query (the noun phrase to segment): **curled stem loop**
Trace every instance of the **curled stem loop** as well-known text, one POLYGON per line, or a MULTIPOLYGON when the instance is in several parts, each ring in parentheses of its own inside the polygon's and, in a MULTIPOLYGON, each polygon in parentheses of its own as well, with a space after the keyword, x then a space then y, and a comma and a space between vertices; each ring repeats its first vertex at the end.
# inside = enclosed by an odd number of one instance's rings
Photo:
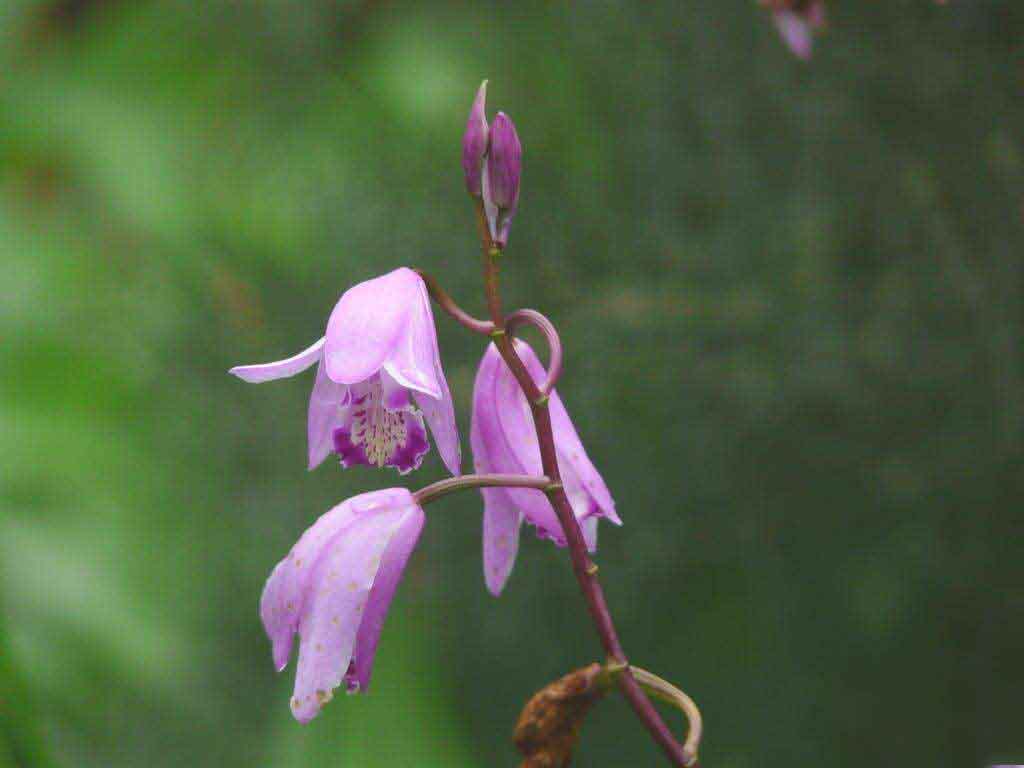
POLYGON ((512 333, 516 327, 524 325, 531 325, 538 329, 544 336, 548 344, 550 356, 546 379, 543 383, 538 384, 538 388, 545 402, 547 397, 551 393, 562 373, 563 357, 562 347, 559 335, 553 323, 544 315, 534 309, 519 309, 505 317, 505 326, 508 332, 512 333))

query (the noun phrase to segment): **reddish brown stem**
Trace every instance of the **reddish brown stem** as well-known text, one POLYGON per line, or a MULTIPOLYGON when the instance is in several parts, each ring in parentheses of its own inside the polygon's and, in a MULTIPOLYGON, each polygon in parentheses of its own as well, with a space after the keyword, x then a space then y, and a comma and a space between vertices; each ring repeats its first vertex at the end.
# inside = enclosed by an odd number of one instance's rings
POLYGON ((440 285, 433 276, 418 268, 413 270, 420 276, 427 288, 430 295, 446 313, 464 327, 473 332, 484 335, 488 335, 495 329, 492 322, 475 318, 460 307, 440 285))
POLYGON ((549 395, 561 376, 563 355, 560 338, 554 326, 549 319, 535 310, 529 309, 520 309, 509 314, 505 319, 505 328, 508 333, 512 333, 518 326, 525 324, 533 325, 543 334, 547 342, 549 351, 549 364, 547 370, 547 376, 544 382, 538 385, 539 391, 544 395, 549 395))
POLYGON ((620 689, 639 718, 673 764, 677 766, 697 766, 696 758, 680 745, 630 672, 627 659, 620 642, 597 575, 598 568, 589 558, 581 531, 561 482, 547 399, 540 390, 515 350, 512 340, 505 331, 499 287, 498 260, 501 252, 491 237, 482 203, 477 199, 477 216, 484 253, 484 284, 490 316, 495 328, 492 336, 500 353, 522 389, 530 405, 538 441, 544 474, 552 481, 547 494, 558 517, 567 541, 573 569, 605 652, 609 659, 627 666, 617 681, 620 689))

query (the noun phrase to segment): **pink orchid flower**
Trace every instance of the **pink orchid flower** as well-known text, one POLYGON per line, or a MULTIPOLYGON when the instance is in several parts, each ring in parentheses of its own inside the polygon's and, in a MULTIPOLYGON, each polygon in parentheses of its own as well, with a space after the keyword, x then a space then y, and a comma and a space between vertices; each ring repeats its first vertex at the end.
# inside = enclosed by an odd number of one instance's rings
POLYGON ((453 474, 460 473, 461 451, 451 395, 442 368, 430 301, 422 278, 413 270, 402 268, 354 286, 343 294, 330 316, 325 336, 304 351, 288 359, 266 364, 233 367, 229 372, 248 382, 257 383, 292 376, 318 363, 318 368, 308 410, 308 467, 313 470, 333 451, 339 456, 342 466, 365 465, 395 467, 402 475, 419 467, 429 447, 423 418, 432 430, 442 459, 453 474))
POLYGON ((285 559, 276 566, 266 584, 260 602, 260 615, 272 646, 274 663, 279 672, 287 665, 296 631, 300 637, 294 692, 291 701, 292 714, 299 722, 309 722, 332 697, 335 689, 344 683, 349 694, 367 690, 379 638, 391 601, 424 524, 425 514, 407 489, 395 488, 366 493, 347 500, 320 517, 302 536, 285 559))
MULTIPOLYGON (((485 353, 476 377, 472 410, 471 443, 476 472, 543 475, 539 448, 529 406, 521 389, 495 346, 491 343, 485 353)), ((565 539, 558 517, 544 493, 534 488, 481 488, 484 500, 483 549, 485 581, 492 594, 499 595, 509 577, 517 554, 520 528, 524 519, 535 526, 538 535, 565 547, 565 539)), ((589 549, 596 550, 598 518, 603 517, 617 525, 621 525, 613 500, 603 480, 589 459, 557 391, 551 391, 549 398, 549 408, 562 482, 589 549)), ((543 366, 529 345, 517 339, 514 347, 536 381, 542 381, 546 374, 543 366)))

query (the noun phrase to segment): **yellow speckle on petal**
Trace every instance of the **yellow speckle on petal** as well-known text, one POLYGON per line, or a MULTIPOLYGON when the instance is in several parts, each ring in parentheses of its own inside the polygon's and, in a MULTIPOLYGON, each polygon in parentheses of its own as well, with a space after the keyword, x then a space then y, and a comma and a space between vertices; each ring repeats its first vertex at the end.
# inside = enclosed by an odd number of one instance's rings
POLYGON ((356 591, 359 587, 358 583, 355 581, 350 581, 348 585, 348 590, 353 592, 356 591))
POLYGON ((321 643, 316 643, 314 648, 317 653, 321 653, 323 651, 323 647, 321 643))
POLYGON ((507 535, 502 534, 497 538, 496 543, 499 549, 507 549, 508 545, 508 539, 507 535))
POLYGON ((331 701, 333 697, 333 692, 320 689, 316 690, 316 697, 318 702, 321 707, 325 705, 331 701))
POLYGON ((291 699, 290 704, 293 709, 298 708, 300 704, 299 700, 295 697, 293 696, 291 699))
POLYGON ((339 617, 337 616, 333 616, 331 620, 332 625, 338 625, 339 623, 339 617))
POLYGON ((295 564, 296 568, 301 568, 302 562, 301 558, 299 558, 295 560, 295 564))

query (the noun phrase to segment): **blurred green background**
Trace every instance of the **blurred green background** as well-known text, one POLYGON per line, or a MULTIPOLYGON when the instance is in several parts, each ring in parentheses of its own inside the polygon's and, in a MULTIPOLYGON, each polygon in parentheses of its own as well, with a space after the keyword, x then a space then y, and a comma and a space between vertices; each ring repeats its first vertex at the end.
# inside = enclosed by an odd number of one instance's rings
MULTIPOLYGON (((525 534, 518 565, 501 600, 486 594, 480 569, 480 499, 473 493, 436 504, 386 627, 370 695, 337 699, 308 727, 293 722, 288 706, 294 666, 276 676, 255 609, 265 577, 314 517, 351 493, 404 482, 415 488, 444 476, 435 452, 416 475, 305 467, 305 410, 313 375, 253 388, 225 375, 230 365, 281 358, 315 339, 344 288, 405 263, 428 268, 472 311, 482 313, 477 240, 459 164, 461 130, 478 81, 491 78, 490 105, 514 116, 526 151, 521 202, 504 271, 507 306, 535 305, 559 324, 568 353, 562 395, 627 524, 603 528, 600 561, 609 601, 632 659, 685 687, 707 718, 703 763, 710 768, 822 764, 965 766, 1024 761, 1021 692, 1024 681, 1024 332, 1022 240, 1024 6, 1011 0, 836 2, 810 65, 792 59, 753 0, 533 2, 342 2, 334 0, 2 0, 0 25, 0 766, 515 766, 510 730, 525 699, 548 681, 601 655, 562 551, 525 534)), ((660 755, 622 701, 612 697, 589 717, 579 766, 659 765, 660 755)), ((467 406, 481 344, 438 314, 442 348, 469 462, 467 406)))

